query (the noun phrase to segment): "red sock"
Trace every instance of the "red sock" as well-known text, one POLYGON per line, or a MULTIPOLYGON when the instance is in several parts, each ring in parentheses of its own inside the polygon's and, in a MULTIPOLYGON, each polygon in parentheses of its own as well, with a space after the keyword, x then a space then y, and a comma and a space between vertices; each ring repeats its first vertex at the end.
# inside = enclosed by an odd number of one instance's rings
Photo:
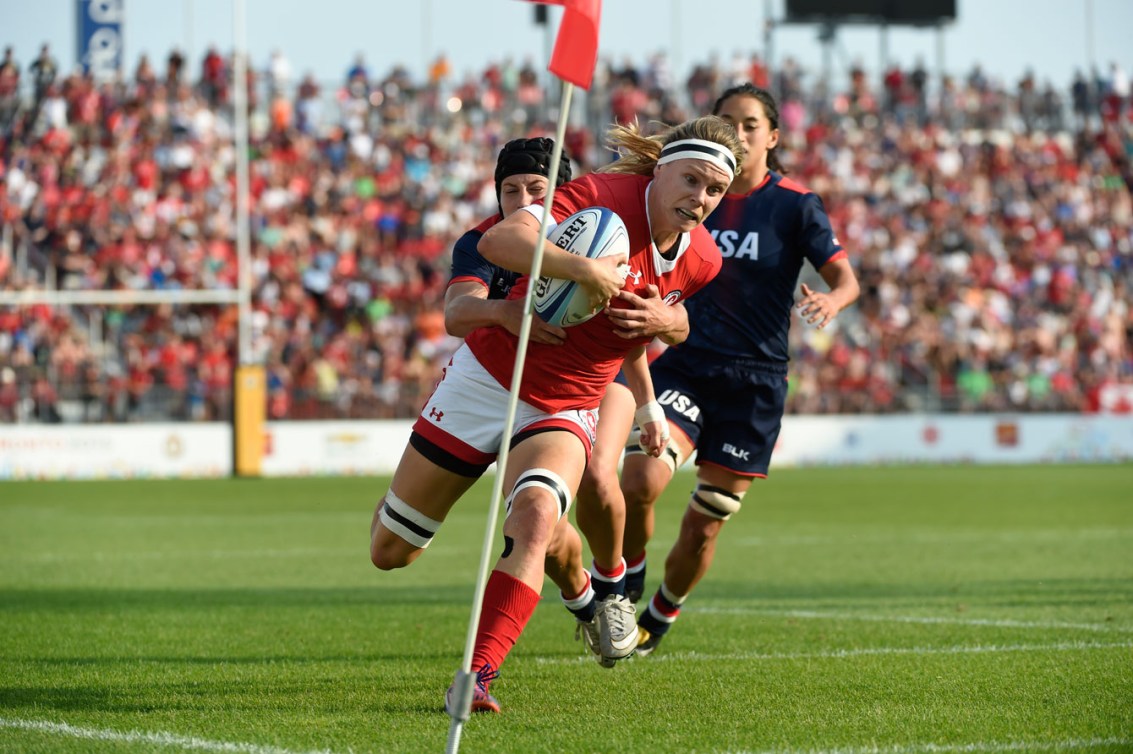
POLYGON ((608 581, 616 581, 624 575, 626 570, 627 564, 624 558, 619 560, 618 564, 612 569, 608 569, 598 564, 596 560, 592 560, 592 564, 596 573, 601 577, 608 581))
POLYGON ((472 667, 473 673, 486 664, 497 671, 532 615, 540 599, 539 593, 512 576, 495 569, 487 581, 475 645, 472 667))

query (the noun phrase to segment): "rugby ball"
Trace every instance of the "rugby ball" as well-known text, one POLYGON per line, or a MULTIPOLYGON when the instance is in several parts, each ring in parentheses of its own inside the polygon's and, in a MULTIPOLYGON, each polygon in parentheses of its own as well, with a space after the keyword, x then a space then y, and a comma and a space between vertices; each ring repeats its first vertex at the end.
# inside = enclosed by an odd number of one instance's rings
MULTIPOLYGON (((621 218, 610 209, 602 207, 589 207, 570 216, 557 225, 548 238, 554 244, 574 254, 596 259, 613 255, 629 257, 629 243, 628 232, 621 218)), ((565 328, 583 323, 595 316, 602 307, 591 308, 585 288, 574 281, 542 276, 536 282, 533 296, 535 313, 547 323, 565 328)))

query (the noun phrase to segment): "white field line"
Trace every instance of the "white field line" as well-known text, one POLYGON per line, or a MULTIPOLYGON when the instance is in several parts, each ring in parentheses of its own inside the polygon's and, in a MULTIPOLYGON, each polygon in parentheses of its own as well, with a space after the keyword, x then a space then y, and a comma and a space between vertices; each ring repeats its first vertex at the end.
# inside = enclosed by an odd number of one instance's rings
POLYGON ((1092 623, 1074 623, 1051 621, 1023 621, 1003 619, 990 619, 919 616, 893 616, 862 614, 830 611, 784 610, 737 607, 714 607, 710 605, 696 605, 684 609, 690 613, 750 615, 825 620, 852 620, 870 622, 883 622, 926 624, 946 624, 1009 628, 1082 630, 1105 633, 1133 633, 1133 627, 1092 623))
MULTIPOLYGON (((192 750, 215 752, 231 752, 235 754, 300 754, 291 750, 278 747, 236 742, 216 741, 166 732, 120 731, 109 729, 81 727, 50 721, 0 717, 0 727, 24 730, 83 740, 114 741, 145 744, 192 750)), ((332 754, 328 749, 303 754, 332 754)))
MULTIPOLYGON (((935 744, 931 743, 909 744, 880 747, 859 747, 828 749, 785 749, 764 751, 758 754, 960 754, 988 752, 1005 752, 1070 751, 1103 747, 1127 746, 1133 743, 1133 739, 1111 738, 1095 738, 1091 739, 1075 739, 1056 741, 1031 741, 979 742, 964 744, 935 744)), ((754 754, 744 750, 733 754, 754 754)))
MULTIPOLYGON (((48 721, 0 718, 0 728, 6 727, 87 740, 121 741, 196 750, 242 754, 299 754, 288 749, 250 744, 207 740, 163 732, 119 731, 108 729, 86 728, 48 721)), ((1133 743, 1133 739, 1104 738, 1051 741, 978 742, 966 744, 909 744, 884 747, 865 747, 826 749, 789 749, 767 750, 759 754, 917 754, 923 752, 930 754, 976 754, 984 752, 1037 751, 1069 751, 1101 747, 1125 746, 1133 743)), ((333 754, 328 750, 319 750, 305 754, 333 754)), ((745 751, 735 754, 753 754, 745 751)))
MULTIPOLYGON (((821 659, 850 659, 860 657, 902 655, 959 655, 964 654, 1071 651, 1123 649, 1133 649, 1133 642, 1102 643, 1098 642, 1065 642, 1050 644, 987 645, 959 645, 940 647, 884 647, 832 650, 820 652, 774 653, 746 652, 724 653, 708 653, 696 651, 680 651, 652 656, 647 660, 632 660, 651 663, 679 660, 718 661, 787 661, 821 659)), ((533 658, 537 663, 550 665, 594 662, 593 656, 587 654, 571 658, 539 656, 533 658)))

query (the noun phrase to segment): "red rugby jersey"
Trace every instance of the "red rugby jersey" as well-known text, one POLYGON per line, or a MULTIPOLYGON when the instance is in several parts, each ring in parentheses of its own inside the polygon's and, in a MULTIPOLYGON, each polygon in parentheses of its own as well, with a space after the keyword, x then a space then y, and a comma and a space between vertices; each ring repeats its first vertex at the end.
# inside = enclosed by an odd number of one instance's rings
MULTIPOLYGON (((569 182, 556 190, 552 213, 558 223, 581 209, 593 206, 607 207, 619 215, 627 227, 630 249, 630 273, 623 288, 640 295, 649 284, 655 285, 670 306, 687 298, 708 283, 721 270, 722 258, 710 234, 700 225, 677 241, 682 250, 672 262, 661 256, 653 245, 646 212, 646 190, 652 176, 594 173, 569 182)), ((629 340, 619 337, 607 315, 601 312, 587 322, 567 329, 566 342, 560 345, 529 343, 520 395, 523 400, 547 412, 596 407, 619 370, 626 354, 634 347, 648 343, 652 338, 629 340)), ((510 385, 518 340, 503 327, 478 328, 465 341, 485 369, 504 387, 510 385)), ((524 297, 529 278, 523 275, 511 291, 508 298, 524 297)))

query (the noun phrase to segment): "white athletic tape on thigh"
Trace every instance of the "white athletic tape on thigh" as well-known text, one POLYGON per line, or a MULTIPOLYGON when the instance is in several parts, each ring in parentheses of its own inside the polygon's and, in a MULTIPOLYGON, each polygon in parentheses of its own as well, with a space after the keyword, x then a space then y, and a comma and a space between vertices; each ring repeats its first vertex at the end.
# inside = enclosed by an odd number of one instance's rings
POLYGON ((407 542, 421 549, 427 548, 441 523, 426 516, 413 508, 394 494, 391 490, 386 493, 385 502, 379 514, 381 523, 390 531, 407 542))
POLYGON ((731 515, 739 511, 742 503, 743 493, 736 494, 722 488, 700 483, 694 491, 690 504, 693 509, 712 518, 725 521, 729 519, 731 515))
POLYGON ((554 472, 548 469, 540 468, 526 470, 520 475, 506 501, 506 511, 509 516, 515 496, 522 490, 528 487, 537 487, 545 489, 551 493, 557 501, 560 518, 568 512, 572 500, 572 496, 566 483, 554 472))
MULTIPOLYGON (((678 444, 670 436, 669 440, 658 459, 666 464, 671 472, 675 472, 687 459, 682 453, 678 444)), ((645 450, 640 446, 640 430, 635 426, 627 439, 625 450, 625 455, 640 454, 645 454, 645 450)))

